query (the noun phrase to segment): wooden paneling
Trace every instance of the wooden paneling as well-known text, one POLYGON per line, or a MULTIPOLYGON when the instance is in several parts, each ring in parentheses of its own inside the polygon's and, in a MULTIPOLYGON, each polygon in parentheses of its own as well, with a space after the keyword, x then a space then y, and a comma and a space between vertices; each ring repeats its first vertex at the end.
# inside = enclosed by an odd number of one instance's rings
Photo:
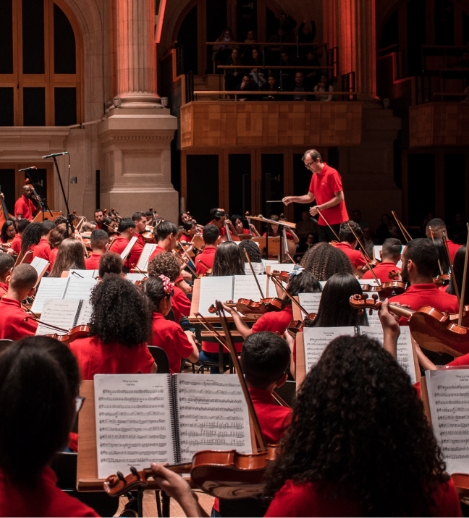
POLYGON ((465 146, 469 145, 469 103, 439 102, 409 107, 409 124, 410 148, 434 146, 465 146))
POLYGON ((274 146, 347 146, 360 144, 362 131, 362 104, 358 102, 262 102, 204 101, 190 103, 181 107, 181 145, 183 149, 203 147, 234 147, 238 146, 249 147, 274 146))

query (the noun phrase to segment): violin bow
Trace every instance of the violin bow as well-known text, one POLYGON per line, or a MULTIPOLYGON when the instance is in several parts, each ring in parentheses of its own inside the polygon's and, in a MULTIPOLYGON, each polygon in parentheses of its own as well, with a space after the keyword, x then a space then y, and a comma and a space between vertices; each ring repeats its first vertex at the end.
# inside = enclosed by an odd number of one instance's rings
POLYGON ((253 275, 260 293, 262 299, 264 298, 264 294, 263 293, 259 282, 257 276, 254 271, 249 255, 246 249, 244 247, 245 258, 246 256, 247 261, 249 264, 252 274, 253 275))
POLYGON ((442 240, 445 246, 448 262, 450 266, 451 278, 455 280, 453 284, 456 296, 457 296, 459 306, 461 303, 461 298, 459 290, 454 273, 453 265, 451 260, 447 241, 446 232, 447 231, 443 230, 442 235, 442 240))
MULTIPOLYGON (((463 313, 464 303, 466 292, 466 282, 467 278, 468 260, 469 238, 469 223, 466 223, 468 232, 468 235, 466 245, 465 260, 463 273, 462 286, 461 296, 459 304, 459 308, 458 325, 461 326, 462 324, 463 313)), ((456 278, 454 278, 454 284, 456 284, 456 278)))
POLYGON ((185 265, 189 270, 195 277, 196 278, 198 278, 198 276, 196 272, 189 264, 191 261, 190 257, 187 255, 185 250, 183 246, 182 246, 180 242, 177 242, 176 246, 180 249, 181 249, 185 258, 190 262, 184 262, 185 265))
POLYGON ((364 246, 359 237, 353 229, 349 222, 347 222, 347 224, 350 230, 354 236, 357 241, 359 245, 362 250, 362 254, 363 254, 365 259, 367 262, 371 262, 371 260, 364 246))
POLYGON ((394 211, 390 211, 395 220, 406 242, 412 241, 412 237, 399 219, 394 211))
POLYGON ((337 240, 338 241, 340 241, 340 239, 336 232, 335 231, 331 226, 327 220, 322 213, 322 212, 316 205, 316 210, 317 210, 320 216, 325 222, 337 240))
POLYGON ((216 305, 220 319, 223 328, 233 364, 237 373, 246 401, 256 437, 261 451, 266 451, 267 449, 264 436, 261 429, 260 425, 243 373, 232 339, 228 325, 226 316, 221 302, 216 300, 216 305))
MULTIPOLYGON (((431 226, 427 227, 429 228, 431 234, 431 238, 434 245, 435 243, 434 236, 434 232, 431 226)), ((443 272, 440 259, 438 257, 438 263, 440 274, 441 275, 443 275, 443 272)))
POLYGON ((267 274, 272 280, 276 286, 280 287, 280 288, 289 299, 302 311, 305 315, 309 315, 309 314, 295 298, 291 295, 288 292, 283 286, 282 283, 271 274, 267 274))
POLYGON ((218 332, 200 313, 196 313, 195 315, 200 324, 208 331, 212 333, 219 343, 223 346, 225 350, 229 353, 230 351, 226 343, 226 341, 218 332))

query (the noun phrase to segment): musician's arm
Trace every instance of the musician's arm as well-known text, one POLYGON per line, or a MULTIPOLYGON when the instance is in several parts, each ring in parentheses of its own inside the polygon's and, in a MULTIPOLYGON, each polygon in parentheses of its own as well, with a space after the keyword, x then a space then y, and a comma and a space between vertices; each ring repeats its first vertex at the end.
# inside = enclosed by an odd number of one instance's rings
POLYGON ((230 230, 232 235, 237 236, 238 236, 238 233, 235 228, 233 224, 230 219, 226 219, 225 221, 227 225, 230 230))
POLYGON ((416 342, 412 336, 411 337, 412 344, 416 352, 418 359, 419 363, 424 370, 435 370, 437 369, 435 364, 423 353, 418 343, 416 342))
POLYGON ((383 329, 383 345, 384 349, 388 351, 396 360, 397 358, 397 341, 400 334, 400 328, 398 322, 394 316, 390 312, 388 307, 390 302, 386 299, 382 304, 379 314, 380 321, 383 329))
POLYGON ((311 191, 308 191, 308 193, 304 195, 300 196, 288 196, 283 198, 282 201, 285 205, 289 205, 291 203, 295 203, 306 204, 314 202, 315 196, 311 191))
POLYGON ((238 312, 233 308, 229 307, 224 304, 223 307, 232 317, 237 329, 240 333, 244 340, 245 339, 252 334, 252 329, 248 327, 246 323, 242 319, 238 312))
POLYGON ((312 207, 310 210, 310 215, 314 216, 319 213, 317 209, 321 210, 320 211, 331 208, 339 204, 344 201, 344 195, 343 191, 339 191, 334 193, 334 197, 328 201, 320 205, 312 207))

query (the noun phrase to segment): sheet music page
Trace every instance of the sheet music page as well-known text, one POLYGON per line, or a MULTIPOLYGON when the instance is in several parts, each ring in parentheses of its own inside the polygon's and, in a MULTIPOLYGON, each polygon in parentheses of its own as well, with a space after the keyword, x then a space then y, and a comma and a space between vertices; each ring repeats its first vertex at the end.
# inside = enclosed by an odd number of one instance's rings
MULTIPOLYGON (((299 293, 298 298, 299 296, 299 302, 302 307, 309 313, 318 313, 318 310, 322 294, 321 291, 317 293, 299 293)), ((302 311, 303 317, 307 316, 303 312, 302 311)))
POLYGON ((87 300, 82 300, 82 304, 81 309, 76 322, 76 326, 84 325, 88 325, 90 323, 92 311, 92 307, 91 303, 87 300))
POLYGON ((179 433, 181 452, 181 461, 186 462, 191 460, 194 453, 203 449, 226 450, 235 449, 243 454, 252 452, 248 409, 240 383, 237 375, 230 374, 220 375, 195 376, 191 374, 177 374, 177 394, 179 417, 179 433))
MULTIPOLYGON (((270 265, 269 273, 275 270, 280 271, 292 272, 296 265, 291 263, 280 263, 282 264, 276 263, 278 264, 270 265)), ((268 281, 267 295, 265 296, 271 298, 273 297, 277 297, 277 293, 274 282, 269 276, 268 281)), ((284 288, 287 285, 283 284, 284 288)))
POLYGON ((142 271, 143 272, 147 272, 148 268, 148 264, 150 255, 152 254, 155 249, 157 245, 156 243, 146 243, 140 256, 139 260, 137 264, 137 269, 142 271))
MULTIPOLYGON (((255 301, 259 301, 261 299, 261 295, 259 289, 253 276, 251 275, 234 275, 234 282, 233 295, 232 299, 236 302, 240 298, 244 298, 251 299, 255 301)), ((259 282, 264 298, 266 295, 266 277, 258 277, 257 279, 259 282)))
POLYGON ((374 245, 373 248, 373 259, 375 259, 379 261, 383 260, 381 259, 382 245, 374 245))
POLYGON ((41 324, 37 327, 36 335, 55 334, 66 334, 66 332, 72 328, 80 301, 56 299, 49 299, 44 302, 41 317, 41 321, 66 330, 65 332, 56 330, 41 324))
POLYGON ((49 262, 45 259, 39 257, 35 257, 31 262, 30 264, 35 268, 38 274, 39 278, 43 275, 49 264, 49 262))
POLYGON ((70 278, 89 278, 93 279, 99 276, 98 270, 90 270, 74 269, 70 269, 69 274, 70 278))
POLYGON ((97 283, 97 279, 91 278, 86 278, 82 279, 74 276, 70 276, 68 280, 67 288, 63 299, 84 300, 88 301, 90 298, 91 292, 93 288, 97 283))
POLYGON ((374 278, 372 279, 357 279, 360 284, 361 285, 378 286, 379 284, 374 278))
MULTIPOLYGON (((255 275, 261 275, 265 274, 265 268, 263 263, 261 262, 262 263, 251 262, 252 267, 254 271, 255 275)), ((250 266, 249 263, 245 263, 244 266, 245 274, 248 275, 252 275, 252 271, 250 266)))
MULTIPOLYGON (((411 340, 410 328, 407 326, 400 326, 400 335, 397 344, 397 361, 400 365, 410 377, 412 384, 416 383, 416 373, 413 350, 411 340)), ((376 326, 370 324, 370 326, 364 327, 361 328, 361 334, 365 334, 377 340, 382 344, 383 342, 383 331, 380 323, 376 326)))
POLYGON ((42 277, 39 287, 35 296, 35 299, 31 309, 35 313, 42 313, 43 306, 46 300, 51 299, 63 299, 68 280, 67 278, 42 277))
POLYGON ((141 281, 147 276, 143 273, 127 273, 125 278, 134 284, 135 284, 136 281, 141 281))
MULTIPOLYGON (((211 316, 207 309, 218 300, 224 302, 233 299, 233 290, 234 276, 227 276, 213 277, 210 276, 206 277, 201 277, 200 283, 199 312, 204 316, 211 316)), ((252 282, 256 282, 253 279, 252 282)))
POLYGON ((134 466, 139 470, 148 467, 150 462, 175 463, 174 446, 173 442, 169 399, 170 395, 168 375, 143 374, 131 375, 120 374, 118 375, 95 375, 94 380, 97 452, 98 458, 98 478, 104 478, 119 471, 128 475, 130 466, 134 466))
POLYGON ((137 242, 138 238, 135 236, 133 236, 129 241, 128 245, 126 247, 121 254, 121 258, 124 260, 126 259, 133 247, 136 242, 137 242))
POLYGON ((469 467, 469 369, 444 369, 425 372, 433 430, 444 455, 448 473, 468 473, 469 467))
POLYGON ((310 368, 316 364, 327 346, 334 338, 344 335, 355 336, 355 328, 352 326, 346 326, 344 327, 305 327, 303 331, 304 335, 305 361, 305 366, 306 374, 310 368))

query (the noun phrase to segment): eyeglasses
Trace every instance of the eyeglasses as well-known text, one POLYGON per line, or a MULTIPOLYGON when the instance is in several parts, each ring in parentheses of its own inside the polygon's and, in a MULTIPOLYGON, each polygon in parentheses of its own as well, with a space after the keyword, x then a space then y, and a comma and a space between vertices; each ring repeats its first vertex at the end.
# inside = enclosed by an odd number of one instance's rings
POLYGON ((75 399, 76 411, 77 414, 81 409, 86 398, 81 396, 77 396, 75 399))
POLYGON ((314 162, 309 162, 311 163, 304 163, 305 168, 309 170, 312 165, 314 162))

